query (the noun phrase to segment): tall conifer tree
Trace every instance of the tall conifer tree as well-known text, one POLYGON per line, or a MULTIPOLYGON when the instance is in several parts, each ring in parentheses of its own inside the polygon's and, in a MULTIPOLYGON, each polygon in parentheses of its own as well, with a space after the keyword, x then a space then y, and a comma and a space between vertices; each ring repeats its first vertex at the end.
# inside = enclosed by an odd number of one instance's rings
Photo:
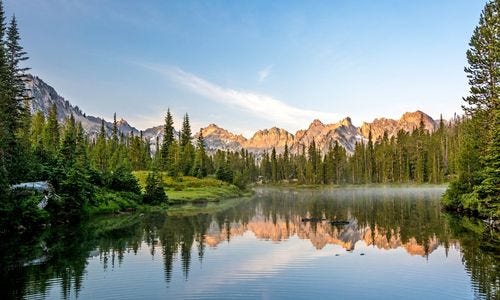
MULTIPOLYGON (((174 136, 173 119, 169 109, 168 110, 165 118, 164 131, 163 140, 160 152, 161 169, 166 171, 169 167, 169 163, 174 163, 168 159, 171 155, 169 153, 170 147, 174 141, 174 136)), ((158 146, 158 139, 157 144, 158 146)))

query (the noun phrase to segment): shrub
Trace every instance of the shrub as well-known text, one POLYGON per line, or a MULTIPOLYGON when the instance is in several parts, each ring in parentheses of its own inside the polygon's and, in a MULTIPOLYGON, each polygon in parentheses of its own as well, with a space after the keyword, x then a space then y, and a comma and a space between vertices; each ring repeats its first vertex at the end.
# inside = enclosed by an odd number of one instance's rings
POLYGON ((113 172, 109 176, 107 180, 107 187, 113 190, 118 191, 125 191, 140 194, 140 188, 137 180, 135 176, 129 170, 122 166, 120 166, 113 172))
POLYGON ((146 181, 145 192, 143 196, 143 202, 146 204, 158 205, 159 204, 166 203, 168 199, 167 195, 166 195, 164 190, 162 176, 158 172, 154 171, 148 174, 146 181))

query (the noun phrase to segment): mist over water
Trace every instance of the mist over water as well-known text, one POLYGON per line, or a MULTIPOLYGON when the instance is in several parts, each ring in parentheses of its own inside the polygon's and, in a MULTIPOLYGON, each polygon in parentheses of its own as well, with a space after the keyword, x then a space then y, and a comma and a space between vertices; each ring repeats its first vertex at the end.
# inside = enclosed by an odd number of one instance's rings
POLYGON ((227 299, 241 298, 276 299, 347 298, 379 299, 394 298, 417 299, 496 299, 499 290, 498 243, 486 236, 480 239, 474 230, 480 225, 469 219, 457 219, 442 213, 439 201, 445 186, 403 186, 399 187, 359 187, 308 189, 257 188, 254 197, 222 201, 219 205, 209 204, 203 207, 173 208, 167 213, 123 215, 96 219, 75 228, 52 228, 31 242, 10 243, 1 247, 2 262, 7 262, 7 268, 2 267, 1 290, 3 295, 30 298, 131 299, 198 298, 227 299), (342 226, 329 221, 343 221, 342 226), (316 219, 304 223, 303 218, 316 219))

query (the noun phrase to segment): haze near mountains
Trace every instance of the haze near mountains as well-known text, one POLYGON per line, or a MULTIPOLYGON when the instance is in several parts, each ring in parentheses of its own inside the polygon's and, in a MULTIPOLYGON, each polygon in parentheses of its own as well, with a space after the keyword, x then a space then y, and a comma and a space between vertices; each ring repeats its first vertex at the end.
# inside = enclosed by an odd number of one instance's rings
MULTIPOLYGON (((374 140, 381 137, 386 130, 390 138, 401 129, 410 132, 419 126, 420 122, 423 121, 425 128, 431 132, 438 128, 438 123, 428 115, 420 111, 404 113, 399 120, 378 118, 370 122, 365 122, 359 127, 354 126, 348 116, 336 123, 330 124, 323 124, 318 118, 312 122, 307 129, 300 130, 293 134, 284 129, 275 127, 258 131, 249 139, 231 132, 214 124, 201 129, 208 151, 225 150, 237 151, 243 148, 251 152, 259 154, 270 150, 274 147, 278 153, 283 152, 286 144, 292 154, 301 153, 314 141, 316 145, 322 152, 326 152, 331 145, 337 142, 341 145, 350 153, 354 151, 355 143, 367 139, 371 129, 374 140)), ((41 111, 47 114, 51 105, 55 103, 58 110, 58 117, 61 122, 72 113, 77 121, 81 122, 85 130, 91 135, 96 135, 100 130, 102 119, 97 117, 85 115, 79 107, 73 105, 58 94, 55 89, 36 76, 28 75, 26 86, 28 93, 33 99, 31 107, 31 112, 41 111)), ((154 150, 157 140, 161 143, 163 136, 163 124, 142 131, 143 137, 149 140, 152 146, 154 150)), ((138 135, 142 133, 123 119, 118 119, 118 130, 125 134, 138 135)), ((112 122, 105 121, 105 128, 109 133, 112 128, 112 122)), ((197 130, 193 130, 197 135, 197 130)))

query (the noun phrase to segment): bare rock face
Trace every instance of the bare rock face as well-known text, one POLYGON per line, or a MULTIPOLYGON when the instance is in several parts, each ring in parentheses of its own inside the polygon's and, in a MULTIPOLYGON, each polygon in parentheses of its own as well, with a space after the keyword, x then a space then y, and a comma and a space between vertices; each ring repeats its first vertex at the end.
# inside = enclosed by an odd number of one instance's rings
POLYGON ((399 123, 402 129, 406 131, 410 132, 414 130, 420 126, 420 122, 422 121, 426 130, 432 132, 438 128, 438 124, 428 115, 423 112, 419 111, 413 112, 407 112, 400 118, 399 123))
POLYGON ((322 153, 326 153, 331 145, 335 144, 336 141, 349 152, 354 152, 355 143, 363 139, 361 135, 358 132, 357 128, 352 124, 351 119, 348 117, 338 122, 326 125, 317 119, 312 122, 307 130, 299 130, 296 134, 295 142, 292 147, 292 153, 300 153, 308 148, 310 144, 314 141, 317 147, 322 153))
POLYGON ((201 129, 201 132, 204 138, 205 144, 208 152, 214 152, 217 150, 224 150, 237 151, 241 149, 243 144, 248 140, 241 135, 236 135, 214 124, 211 124, 206 127, 201 129))
POLYGON ((258 152, 267 151, 275 147, 276 151, 280 154, 284 149, 285 145, 289 146, 293 144, 294 140, 294 136, 286 130, 279 128, 274 127, 270 129, 259 130, 255 133, 251 139, 250 139, 241 145, 250 151, 254 152, 258 152))
POLYGON ((372 131, 372 136, 374 140, 384 135, 384 131, 388 131, 387 132, 389 136, 395 135, 399 129, 399 123, 397 120, 382 118, 377 118, 371 123, 363 122, 359 130, 363 137, 368 138, 370 130, 372 131))
MULTIPOLYGON (((411 132, 420 126, 421 121, 430 133, 438 128, 438 123, 426 114, 420 111, 406 113, 398 120, 379 118, 370 123, 364 123, 358 128, 353 125, 349 117, 332 124, 325 124, 317 119, 312 122, 307 129, 297 131, 295 135, 281 128, 274 127, 257 131, 250 139, 235 134, 214 124, 209 125, 201 130, 208 151, 212 153, 218 150, 238 151, 243 148, 258 155, 266 151, 270 152, 274 146, 278 153, 283 153, 286 144, 291 154, 300 154, 310 146, 313 140, 318 148, 323 154, 337 142, 346 149, 347 153, 353 153, 356 142, 366 141, 371 130, 374 140, 381 138, 386 130, 390 138, 400 130, 411 132)), ((99 133, 103 119, 84 114, 78 106, 74 106, 57 93, 55 89, 44 82, 39 77, 27 74, 26 87, 28 94, 33 100, 31 104, 31 112, 40 111, 47 115, 51 106, 55 104, 58 110, 58 118, 61 122, 72 114, 77 122, 81 122, 83 127, 87 133, 94 136, 99 133)), ((152 153, 163 142, 163 125, 145 129, 141 135, 150 142, 152 153)), ((117 123, 119 131, 126 135, 138 135, 142 133, 132 126, 125 120, 119 119, 117 123)), ((105 121, 105 129, 108 135, 112 133, 113 123, 105 121)), ((175 132, 176 137, 179 132, 175 132)))
POLYGON ((421 122, 423 122, 425 129, 430 132, 435 131, 438 127, 438 123, 428 115, 420 111, 413 112, 408 112, 402 115, 402 117, 398 120, 382 118, 374 119, 374 121, 370 123, 364 122, 359 129, 359 131, 363 137, 367 138, 371 129, 373 139, 376 140, 383 137, 385 130, 387 133, 389 138, 397 134, 398 130, 403 130, 407 132, 412 132, 419 127, 421 122))
MULTIPOLYGON (((143 131, 143 138, 145 138, 150 143, 150 147, 152 154, 156 153, 156 149, 160 147, 163 141, 164 131, 164 126, 162 125, 158 125, 160 126, 155 126, 147 129, 143 131)), ((176 134, 175 130, 174 132, 174 136, 176 134)))
MULTIPOLYGON (((72 114, 74 117, 76 122, 81 122, 84 129, 89 135, 97 135, 100 131, 102 119, 97 117, 91 116, 84 114, 78 106, 74 106, 57 93, 55 89, 36 76, 27 73, 25 84, 28 96, 32 98, 30 109, 32 114, 39 110, 47 116, 50 108, 54 103, 56 105, 58 113, 58 121, 61 122, 72 114)), ((139 134, 139 131, 135 128, 131 126, 124 120, 120 119, 117 123, 119 131, 125 134, 139 134)), ((105 121, 105 129, 109 136, 112 131, 113 123, 105 121)))

